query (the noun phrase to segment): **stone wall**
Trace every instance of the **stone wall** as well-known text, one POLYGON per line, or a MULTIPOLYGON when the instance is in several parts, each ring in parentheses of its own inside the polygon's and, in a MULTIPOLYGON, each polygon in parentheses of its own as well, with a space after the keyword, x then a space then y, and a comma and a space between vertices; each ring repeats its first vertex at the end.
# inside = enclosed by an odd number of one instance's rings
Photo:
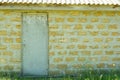
MULTIPOLYGON (((119 68, 120 66, 120 23, 119 25, 120 17, 120 12, 104 11, 48 11, 47 10, 48 16, 49 37, 49 46, 48 44, 49 50, 49 70, 50 74, 54 74, 58 73, 63 74, 72 73, 73 71, 77 71, 81 69, 90 68, 95 68, 93 69, 100 68, 104 69, 109 68, 119 68)), ((25 11, 19 12, 21 11, 0 11, 0 71, 21 71, 22 55, 22 48, 21 46, 22 42, 21 43, 22 37, 22 12, 26 12, 25 11)), ((46 12, 46 11, 42 11, 42 12, 46 12)))
POLYGON ((20 71, 21 69, 21 22, 22 24, 21 19, 21 13, 18 13, 10 11, 0 11, 0 71, 20 71))
POLYGON ((54 74, 58 73, 63 74, 69 73, 73 73, 73 71, 77 71, 81 69, 87 69, 91 68, 94 69, 99 68, 103 69, 110 68, 116 68, 120 67, 120 23, 119 25, 120 18, 120 14, 119 12, 101 11, 62 11, 54 12, 54 11, 49 13, 49 63, 50 71, 53 71, 54 74))

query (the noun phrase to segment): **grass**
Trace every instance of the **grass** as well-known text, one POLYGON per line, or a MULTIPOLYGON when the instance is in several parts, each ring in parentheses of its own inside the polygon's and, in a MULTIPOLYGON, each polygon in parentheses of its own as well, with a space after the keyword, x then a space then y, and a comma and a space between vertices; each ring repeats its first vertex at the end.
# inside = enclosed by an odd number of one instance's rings
POLYGON ((57 76, 42 77, 22 77, 17 74, 12 75, 8 73, 0 73, 0 80, 120 80, 120 70, 98 70, 100 71, 96 70, 84 70, 86 71, 82 71, 76 74, 72 75, 57 76))

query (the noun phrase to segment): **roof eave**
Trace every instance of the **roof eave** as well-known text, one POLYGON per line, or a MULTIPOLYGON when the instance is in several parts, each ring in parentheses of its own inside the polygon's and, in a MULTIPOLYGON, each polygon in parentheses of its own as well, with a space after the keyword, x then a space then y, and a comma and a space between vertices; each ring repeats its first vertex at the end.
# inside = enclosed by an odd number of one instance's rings
POLYGON ((3 3, 5 4, 1 3, 0 4, 0 10, 4 10, 2 9, 6 10, 5 9, 9 10, 7 9, 12 10, 105 10, 109 11, 109 10, 113 11, 117 11, 115 10, 120 11, 120 5, 98 5, 92 4, 94 5, 87 4, 89 5, 81 4, 83 5, 79 4, 76 4, 78 5, 72 4, 73 5, 69 4, 70 5, 66 4, 38 4, 34 3, 36 4, 28 3, 30 4, 25 3, 27 4, 19 3, 3 3))

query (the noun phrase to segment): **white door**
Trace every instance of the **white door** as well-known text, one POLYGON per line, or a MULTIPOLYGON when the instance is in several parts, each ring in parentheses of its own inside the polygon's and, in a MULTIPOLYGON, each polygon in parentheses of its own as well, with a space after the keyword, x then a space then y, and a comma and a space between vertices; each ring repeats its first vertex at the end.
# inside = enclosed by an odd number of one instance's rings
POLYGON ((24 13, 23 16, 23 47, 22 45, 23 49, 23 75, 33 76, 46 75, 47 75, 48 69, 48 35, 47 20, 47 16, 46 14, 36 13, 24 13))

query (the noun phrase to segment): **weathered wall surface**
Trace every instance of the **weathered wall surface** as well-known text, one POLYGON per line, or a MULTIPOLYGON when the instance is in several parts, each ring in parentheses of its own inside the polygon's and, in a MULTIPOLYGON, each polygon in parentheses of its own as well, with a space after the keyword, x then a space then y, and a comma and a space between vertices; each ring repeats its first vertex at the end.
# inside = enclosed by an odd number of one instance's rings
POLYGON ((49 54, 50 70, 55 72, 56 73, 60 72, 61 73, 73 73, 74 71, 78 71, 79 69, 92 68, 116 68, 120 67, 120 26, 119 22, 120 20, 120 16, 119 12, 115 12, 97 11, 80 11, 61 11, 57 12, 53 12, 49 13, 49 54))
MULTIPOLYGON (((120 23, 119 25, 120 17, 120 12, 102 11, 47 11, 48 13, 49 41, 49 46, 48 44, 49 50, 49 70, 50 74, 54 74, 58 73, 62 74, 69 73, 75 72, 74 71, 86 68, 119 68, 120 66, 120 23)), ((22 59, 21 61, 22 53, 22 46, 21 48, 22 41, 21 43, 22 35, 22 13, 20 12, 4 11, 0 11, 0 71, 21 71, 21 67, 22 59)))
POLYGON ((21 13, 12 12, 6 11, 0 11, 0 71, 20 71, 21 69, 20 70, 21 66, 21 13))

